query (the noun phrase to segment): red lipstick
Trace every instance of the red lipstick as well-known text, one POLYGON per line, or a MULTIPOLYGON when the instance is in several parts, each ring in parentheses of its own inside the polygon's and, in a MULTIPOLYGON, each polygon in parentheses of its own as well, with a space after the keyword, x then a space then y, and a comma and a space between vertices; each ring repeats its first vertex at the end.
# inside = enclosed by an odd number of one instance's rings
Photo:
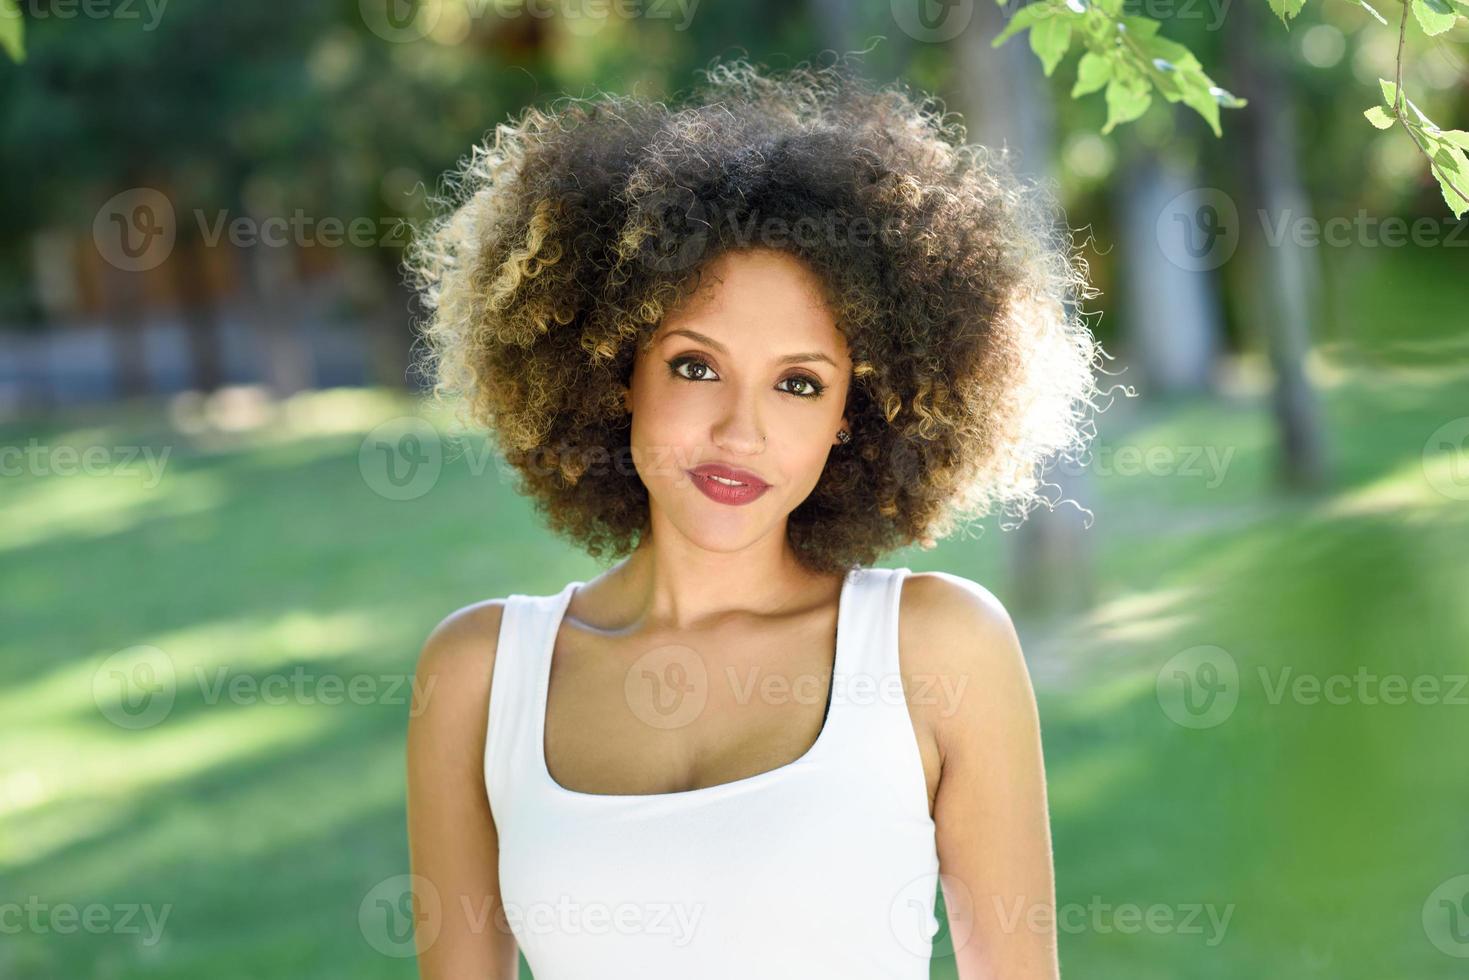
POLYGON ((723 464, 709 463, 686 470, 693 484, 709 498, 719 503, 737 506, 752 502, 769 489, 769 485, 751 472, 723 464))

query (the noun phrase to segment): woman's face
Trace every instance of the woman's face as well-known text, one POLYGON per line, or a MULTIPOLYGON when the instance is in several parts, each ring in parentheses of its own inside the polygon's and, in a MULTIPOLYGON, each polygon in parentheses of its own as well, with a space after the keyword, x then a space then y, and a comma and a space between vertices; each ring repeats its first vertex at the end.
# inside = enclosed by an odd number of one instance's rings
POLYGON ((649 493, 654 525, 669 524, 696 545, 717 552, 737 551, 773 531, 784 533, 786 516, 811 494, 846 422, 843 414, 852 368, 847 345, 822 297, 815 276, 799 259, 778 250, 757 249, 723 254, 707 267, 701 291, 663 319, 648 349, 638 354, 630 386, 631 444, 634 463, 649 493), (729 466, 741 487, 718 483, 706 467, 729 466))

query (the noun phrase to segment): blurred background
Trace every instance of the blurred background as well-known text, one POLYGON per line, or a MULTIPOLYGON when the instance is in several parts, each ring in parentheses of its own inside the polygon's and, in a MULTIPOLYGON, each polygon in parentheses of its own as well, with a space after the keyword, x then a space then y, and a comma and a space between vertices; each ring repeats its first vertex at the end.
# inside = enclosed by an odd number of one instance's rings
MULTIPOLYGON (((369 0, 286 6, 176 0, 6 1, 0 35, 24 21, 24 60, 0 58, 0 553, 0 978, 414 977, 402 769, 410 680, 423 637, 452 608, 494 595, 552 592, 600 567, 543 530, 486 441, 422 402, 401 252, 453 164, 513 111, 601 89, 669 99, 713 59, 743 55, 774 68, 861 49, 863 73, 932 91, 965 120, 972 141, 1013 146, 1021 171, 1053 188, 1086 249, 1113 394, 1090 454, 1052 469, 1054 506, 882 562, 967 575, 994 591, 1015 617, 1038 692, 1048 764, 1064 976, 1095 978, 1450 978, 1469 971, 1469 219, 1455 220, 1410 135, 1363 119, 1398 57, 1400 6, 1312 0, 1287 28, 1262 0, 1138 0, 1127 9, 1153 18, 1248 106, 1223 110, 1220 138, 1193 111, 1162 101, 1104 135, 1104 96, 1071 97, 1077 50, 1048 77, 1023 34, 992 48, 1013 6, 898 0, 650 0, 617 4, 369 0)), ((1440 35, 1407 31, 1402 86, 1442 128, 1469 124, 1469 19, 1440 35)), ((947 929, 937 938, 932 975, 955 976, 947 929)))

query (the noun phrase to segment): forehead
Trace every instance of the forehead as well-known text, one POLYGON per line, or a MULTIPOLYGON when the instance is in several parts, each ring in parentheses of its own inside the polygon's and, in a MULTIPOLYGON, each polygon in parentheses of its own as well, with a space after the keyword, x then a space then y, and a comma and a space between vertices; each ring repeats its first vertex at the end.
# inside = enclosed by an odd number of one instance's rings
POLYGON ((698 289, 677 309, 670 311, 659 326, 658 338, 677 328, 690 326, 732 347, 747 342, 770 350, 801 345, 830 349, 834 356, 845 350, 845 342, 825 296, 819 278, 804 262, 788 253, 768 248, 727 252, 706 265, 698 289))

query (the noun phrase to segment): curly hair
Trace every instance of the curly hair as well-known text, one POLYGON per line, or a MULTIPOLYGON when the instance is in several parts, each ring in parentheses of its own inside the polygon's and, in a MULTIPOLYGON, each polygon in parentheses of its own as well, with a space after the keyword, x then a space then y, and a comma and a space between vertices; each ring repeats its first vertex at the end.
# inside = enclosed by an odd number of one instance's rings
POLYGON ((531 107, 487 137, 446 178, 440 213, 408 249, 404 265, 424 311, 419 368, 429 372, 435 399, 458 395, 462 420, 488 429, 547 524, 595 557, 628 555, 649 527, 647 489, 627 459, 631 421, 623 401, 639 345, 649 343, 662 318, 698 289, 701 270, 726 251, 755 247, 785 249, 815 270, 855 365, 846 408, 852 440, 833 449, 816 488, 787 518, 788 540, 803 567, 830 572, 873 563, 883 553, 917 542, 925 548, 997 506, 1023 515, 1038 498, 1045 460, 1086 445, 1098 347, 1075 304, 1096 294, 1048 191, 1013 176, 1005 151, 965 144, 963 127, 898 82, 878 88, 839 63, 820 68, 805 62, 777 74, 738 59, 705 69, 703 83, 677 105, 612 94, 554 100, 550 112, 531 107))

